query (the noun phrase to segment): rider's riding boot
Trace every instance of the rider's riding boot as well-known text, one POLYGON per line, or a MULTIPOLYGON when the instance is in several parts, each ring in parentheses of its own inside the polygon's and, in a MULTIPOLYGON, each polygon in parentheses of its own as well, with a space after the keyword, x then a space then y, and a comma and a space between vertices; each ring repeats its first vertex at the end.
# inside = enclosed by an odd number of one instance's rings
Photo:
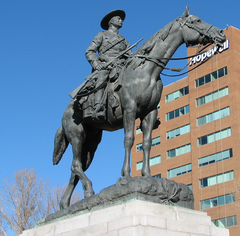
POLYGON ((96 120, 96 119, 99 120, 104 120, 105 118, 105 113, 104 109, 101 104, 102 103, 100 103, 102 99, 103 93, 104 92, 103 89, 98 90, 95 94, 95 109, 93 113, 92 114, 92 118, 96 120))

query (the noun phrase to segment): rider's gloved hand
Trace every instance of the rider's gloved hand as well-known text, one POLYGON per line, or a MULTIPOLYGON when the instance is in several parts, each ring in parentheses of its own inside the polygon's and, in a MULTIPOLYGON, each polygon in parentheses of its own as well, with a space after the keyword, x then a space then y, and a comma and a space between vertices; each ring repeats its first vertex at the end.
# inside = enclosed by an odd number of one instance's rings
POLYGON ((104 69, 103 65, 100 61, 94 68, 96 70, 100 71, 100 70, 104 69))

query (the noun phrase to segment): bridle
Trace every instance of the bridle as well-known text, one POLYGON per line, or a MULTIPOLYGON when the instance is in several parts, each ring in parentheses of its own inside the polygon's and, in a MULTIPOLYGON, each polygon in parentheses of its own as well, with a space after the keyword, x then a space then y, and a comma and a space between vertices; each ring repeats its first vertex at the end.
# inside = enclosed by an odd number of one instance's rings
POLYGON ((210 38, 215 44, 219 44, 218 43, 215 38, 212 37, 211 34, 208 33, 209 31, 213 26, 214 25, 208 25, 210 26, 206 29, 203 29, 193 24, 197 20, 193 21, 193 23, 189 23, 189 18, 191 21, 191 16, 188 16, 186 20, 183 21, 179 18, 178 22, 179 20, 180 28, 181 28, 184 41, 187 47, 190 46, 191 46, 188 42, 186 38, 186 34, 183 28, 186 24, 187 27, 196 31, 201 35, 203 35, 208 38, 210 38))
MULTIPOLYGON (((145 55, 135 55, 140 58, 145 58, 145 59, 153 62, 164 69, 171 70, 171 71, 180 72, 185 69, 188 66, 189 62, 185 67, 181 68, 167 68, 162 60, 166 59, 169 60, 182 60, 189 59, 196 56, 204 53, 210 50, 211 49, 208 49, 204 51, 203 50, 213 44, 212 48, 216 46, 218 47, 223 46, 214 38, 213 38, 209 32, 213 25, 209 25, 208 29, 203 29, 193 24, 196 20, 191 23, 189 23, 189 19, 192 16, 188 16, 185 20, 182 20, 182 16, 175 20, 179 22, 182 33, 183 40, 187 47, 192 45, 188 43, 185 31, 183 28, 185 26, 198 32, 199 34, 211 39, 214 42, 208 44, 203 48, 202 49, 197 51, 195 55, 190 56, 181 58, 155 58, 145 55)), ((186 74, 200 66, 206 62, 214 56, 218 51, 217 49, 215 53, 200 64, 196 66, 192 69, 180 74, 176 75, 168 75, 161 72, 164 76, 174 77, 179 76, 186 74)), ((199 46, 200 48, 200 43, 199 46)))

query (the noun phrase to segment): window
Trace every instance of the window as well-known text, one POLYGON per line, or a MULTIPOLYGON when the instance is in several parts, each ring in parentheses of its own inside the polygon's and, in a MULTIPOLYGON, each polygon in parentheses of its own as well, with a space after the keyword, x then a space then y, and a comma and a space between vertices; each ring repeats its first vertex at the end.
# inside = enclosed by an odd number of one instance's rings
POLYGON ((136 170, 141 170, 142 169, 143 161, 141 161, 137 163, 136 170))
POLYGON ((161 178, 161 174, 157 174, 159 175, 151 176, 154 178, 161 178))
POLYGON ((182 107, 176 110, 170 112, 166 114, 166 121, 169 121, 170 120, 186 114, 189 113, 189 105, 182 107))
MULTIPOLYGON (((161 163, 161 156, 160 155, 150 158, 149 165, 151 166, 161 163)), ((136 170, 137 169, 138 170, 142 169, 143 161, 139 161, 141 162, 137 162, 136 170)))
POLYGON ((155 137, 157 138, 152 139, 152 144, 151 145, 152 147, 160 144, 160 137, 155 137))
POLYGON ((196 106, 200 106, 206 103, 208 103, 212 101, 222 97, 228 95, 229 93, 228 87, 224 87, 226 88, 223 88, 219 90, 213 92, 204 96, 200 97, 196 99, 196 106))
POLYGON ((188 173, 192 171, 192 164, 189 164, 182 166, 169 170, 168 171, 168 178, 170 178, 181 175, 188 173))
POLYGON ((166 95, 166 103, 167 103, 174 100, 178 98, 186 95, 189 94, 189 90, 188 86, 186 87, 185 87, 181 89, 170 94, 166 95))
POLYGON ((170 159, 168 158, 173 158, 173 157, 181 155, 187 153, 191 151, 191 144, 188 144, 174 149, 172 149, 168 151, 167 152, 167 158, 170 159))
POLYGON ((161 156, 160 155, 150 158, 150 166, 151 166, 161 163, 161 156))
POLYGON ((211 164, 227 159, 232 158, 233 156, 233 154, 232 149, 230 149, 220 152, 207 156, 203 157, 199 159, 199 167, 205 166, 211 164))
MULTIPOLYGON (((160 137, 155 137, 157 138, 152 139, 152 144, 151 145, 152 147, 160 144, 160 137)), ((143 143, 139 143, 141 144, 137 144, 136 147, 136 151, 138 152, 143 150, 143 143)))
POLYGON ((212 220, 212 225, 215 226, 219 227, 224 228, 235 226, 237 225, 237 219, 236 215, 234 216, 232 216, 228 217, 215 220, 212 220))
POLYGON ((234 171, 230 171, 228 172, 227 172, 213 176, 207 177, 199 180, 200 182, 200 188, 202 188, 210 186, 224 182, 226 182, 234 179, 234 171))
POLYGON ((232 203, 236 201, 235 198, 236 197, 232 194, 226 194, 228 195, 224 195, 208 199, 204 200, 200 202, 201 204, 201 210, 207 209, 219 206, 228 204, 232 203))
POLYGON ((231 128, 228 128, 211 134, 205 135, 207 136, 203 136, 199 138, 198 139, 198 146, 202 146, 209 143, 220 140, 221 139, 223 139, 227 137, 231 136, 231 128))
POLYGON ((140 127, 141 126, 137 126, 136 129, 136 134, 138 134, 142 133, 142 131, 140 127))
POLYGON ((189 133, 190 131, 190 124, 183 126, 173 130, 167 132, 167 140, 171 139, 178 136, 182 135, 186 133, 189 133))
POLYGON ((201 117, 197 118, 197 126, 200 126, 213 121, 217 120, 226 116, 230 115, 230 109, 231 108, 228 107, 224 108, 220 110, 214 112, 201 117))
POLYGON ((192 184, 188 184, 190 185, 187 185, 191 191, 192 189, 192 184))
POLYGON ((204 76, 196 80, 195 83, 196 87, 198 87, 210 82, 223 76, 227 75, 227 67, 223 67, 225 68, 221 68, 221 69, 214 72, 210 74, 204 76))
POLYGON ((138 152, 143 150, 142 143, 138 144, 136 146, 136 151, 138 152))

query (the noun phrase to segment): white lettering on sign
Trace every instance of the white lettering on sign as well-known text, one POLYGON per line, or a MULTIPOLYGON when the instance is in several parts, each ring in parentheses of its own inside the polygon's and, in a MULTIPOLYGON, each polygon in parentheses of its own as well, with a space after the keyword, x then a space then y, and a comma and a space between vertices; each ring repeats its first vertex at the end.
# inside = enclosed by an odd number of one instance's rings
MULTIPOLYGON (((193 66, 192 65, 197 63, 201 61, 202 62, 207 58, 209 58, 213 56, 216 52, 217 50, 217 46, 215 46, 215 47, 209 50, 208 51, 196 56, 192 58, 190 58, 189 66, 193 66)), ((228 40, 224 42, 223 47, 220 47, 218 51, 221 53, 229 48, 229 40, 228 40)))

